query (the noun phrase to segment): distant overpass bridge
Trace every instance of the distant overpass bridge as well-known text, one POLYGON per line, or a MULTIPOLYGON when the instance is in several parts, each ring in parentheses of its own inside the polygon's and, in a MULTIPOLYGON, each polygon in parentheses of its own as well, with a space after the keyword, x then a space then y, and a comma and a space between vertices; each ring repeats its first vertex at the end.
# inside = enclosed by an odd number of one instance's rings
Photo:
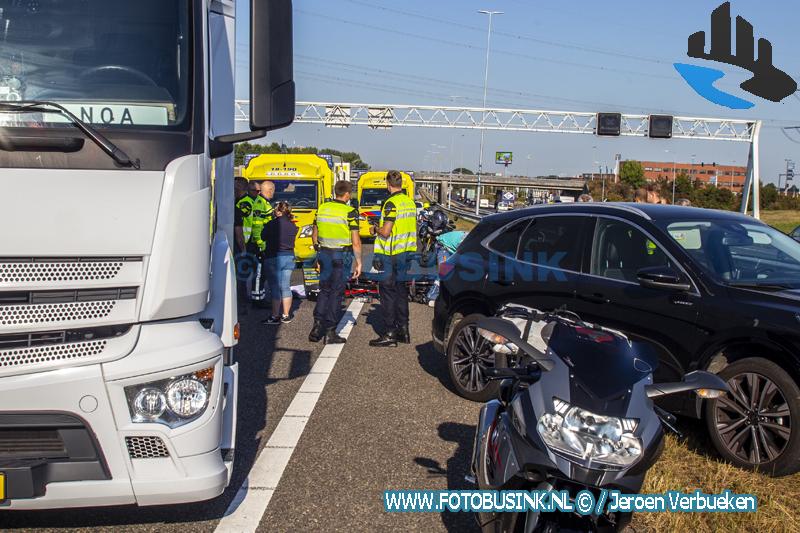
MULTIPOLYGON (((480 183, 482 187, 497 187, 503 189, 510 189, 517 188, 531 190, 552 192, 576 197, 584 190, 585 180, 578 178, 565 178, 561 179, 547 178, 535 178, 520 176, 500 176, 483 174, 480 183)), ((447 201, 446 193, 449 185, 456 189, 460 187, 477 187, 478 180, 476 175, 437 173, 417 173, 415 175, 415 183, 426 185, 432 185, 431 190, 436 194, 439 203, 443 204, 447 201)))

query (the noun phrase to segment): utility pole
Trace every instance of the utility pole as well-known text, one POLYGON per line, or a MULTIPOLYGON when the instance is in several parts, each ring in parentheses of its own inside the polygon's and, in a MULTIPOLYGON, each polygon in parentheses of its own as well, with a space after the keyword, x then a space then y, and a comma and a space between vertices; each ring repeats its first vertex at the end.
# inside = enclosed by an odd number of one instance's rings
POLYGON ((488 83, 489 62, 492 25, 493 16, 504 14, 500 11, 478 10, 479 13, 489 15, 487 39, 487 45, 485 65, 483 104, 483 115, 481 125, 480 153, 479 156, 478 175, 476 197, 475 214, 480 215, 479 211, 481 192, 481 178, 483 158, 484 141, 488 83))
POLYGON ((673 156, 673 177, 672 198, 672 204, 676 203, 675 202, 676 190, 676 166, 675 159, 673 156))

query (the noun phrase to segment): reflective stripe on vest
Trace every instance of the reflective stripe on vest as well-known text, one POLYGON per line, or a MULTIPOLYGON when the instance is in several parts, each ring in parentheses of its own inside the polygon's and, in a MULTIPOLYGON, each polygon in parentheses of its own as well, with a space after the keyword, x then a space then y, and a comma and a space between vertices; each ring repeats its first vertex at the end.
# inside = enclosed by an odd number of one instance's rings
MULTIPOLYGON (((391 201, 395 206, 396 214, 390 237, 386 238, 377 236, 375 240, 375 253, 392 256, 407 252, 413 252, 417 250, 416 204, 406 195, 401 193, 390 197, 387 201, 391 201)), ((384 213, 382 209, 379 225, 381 228, 384 223, 384 213)))
POLYGON ((262 232, 264 225, 270 221, 273 217, 273 208, 267 199, 260 195, 254 200, 252 220, 253 241, 258 245, 262 251, 265 247, 265 243, 262 239, 262 232))
POLYGON ((254 199, 246 195, 237 202, 236 205, 237 209, 241 209, 244 204, 249 204, 248 215, 243 217, 243 226, 242 224, 244 241, 246 244, 250 241, 252 233, 252 227, 253 221, 252 216, 254 199))
POLYGON ((352 242, 351 231, 349 227, 348 216, 353 209, 351 206, 335 201, 331 201, 322 204, 319 208, 317 213, 316 222, 318 233, 318 242, 321 247, 328 248, 340 248, 352 246, 352 242))

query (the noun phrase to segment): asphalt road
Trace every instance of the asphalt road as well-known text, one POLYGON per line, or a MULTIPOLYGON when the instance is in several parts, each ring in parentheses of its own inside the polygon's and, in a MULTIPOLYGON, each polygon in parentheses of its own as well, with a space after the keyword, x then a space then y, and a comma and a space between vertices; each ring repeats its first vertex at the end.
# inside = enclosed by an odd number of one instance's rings
MULTIPOLYGON (((472 514, 388 514, 383 511, 382 492, 387 489, 464 489, 479 405, 462 399, 449 390, 445 360, 434 352, 430 341, 431 307, 411 303, 412 344, 383 349, 369 348, 368 342, 380 327, 380 304, 365 304, 257 530, 262 531, 372 531, 381 530, 476 531, 472 514)), ((213 531, 324 347, 306 340, 312 323, 313 302, 295 300, 295 320, 290 324, 263 327, 259 322, 269 313, 258 309, 241 318, 242 336, 237 352, 241 367, 236 464, 232 483, 222 496, 207 502, 172 507, 117 507, 0 514, 0 530, 83 531, 93 530, 142 532, 213 531)))

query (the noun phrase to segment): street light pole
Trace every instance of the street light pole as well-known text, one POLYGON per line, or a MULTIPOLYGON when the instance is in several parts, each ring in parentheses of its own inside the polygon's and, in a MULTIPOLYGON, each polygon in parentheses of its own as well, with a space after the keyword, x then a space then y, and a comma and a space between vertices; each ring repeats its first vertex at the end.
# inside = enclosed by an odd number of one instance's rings
POLYGON ((676 188, 676 166, 675 159, 673 156, 673 177, 672 198, 672 204, 675 204, 676 188))
POLYGON ((487 39, 487 45, 485 65, 483 104, 483 114, 481 126, 480 153, 479 158, 478 175, 476 197, 475 214, 480 215, 479 211, 481 192, 481 178, 483 158, 486 110, 487 101, 488 81, 490 50, 492 24, 493 16, 502 14, 504 13, 500 11, 478 10, 479 13, 489 15, 487 39))

